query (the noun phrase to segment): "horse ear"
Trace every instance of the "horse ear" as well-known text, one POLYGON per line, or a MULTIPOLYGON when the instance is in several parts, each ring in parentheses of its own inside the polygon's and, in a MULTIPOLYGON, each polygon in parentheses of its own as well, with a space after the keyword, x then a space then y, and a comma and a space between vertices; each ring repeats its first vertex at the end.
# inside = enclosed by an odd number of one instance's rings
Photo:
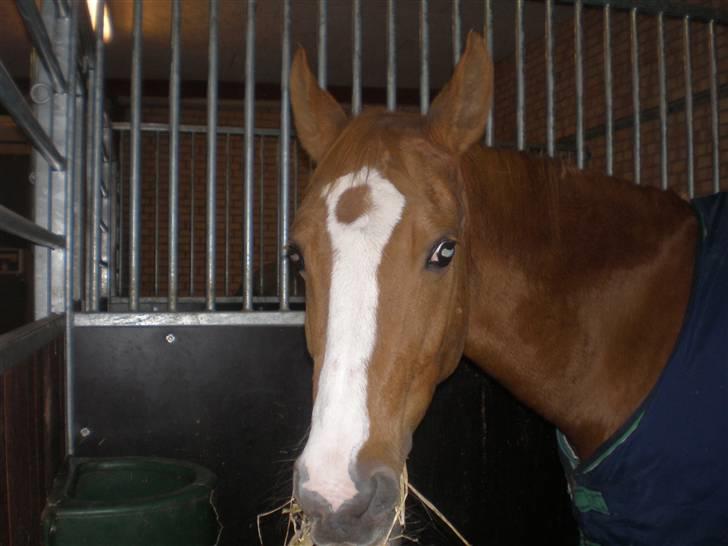
POLYGON ((346 123, 346 116, 342 108, 330 94, 320 88, 310 69, 304 48, 299 47, 295 54, 290 71, 290 87, 291 101, 297 135, 304 148, 315 161, 319 160, 334 142, 346 123))
POLYGON ((493 86, 493 64, 483 38, 479 33, 469 31, 465 49, 451 79, 433 101, 428 114, 428 125, 432 138, 456 154, 464 152, 482 136, 492 104, 493 86))

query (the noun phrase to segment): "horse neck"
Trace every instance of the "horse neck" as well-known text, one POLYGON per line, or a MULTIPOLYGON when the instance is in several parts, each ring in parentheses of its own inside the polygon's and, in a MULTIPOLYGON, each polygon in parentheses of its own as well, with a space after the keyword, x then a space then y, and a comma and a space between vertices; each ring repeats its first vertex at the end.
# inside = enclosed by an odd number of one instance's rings
POLYGON ((517 396, 563 431, 580 456, 587 456, 612 435, 639 405, 659 377, 677 338, 690 292, 697 225, 689 205, 675 195, 594 174, 585 174, 552 160, 528 159, 524 155, 490 150, 472 150, 461 160, 468 215, 470 259, 470 309, 465 354, 517 396))

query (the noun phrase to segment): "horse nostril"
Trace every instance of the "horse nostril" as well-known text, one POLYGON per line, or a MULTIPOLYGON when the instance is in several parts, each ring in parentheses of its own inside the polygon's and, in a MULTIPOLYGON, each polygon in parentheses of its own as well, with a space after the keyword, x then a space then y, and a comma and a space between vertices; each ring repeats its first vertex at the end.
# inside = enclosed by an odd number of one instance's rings
POLYGON ((392 511, 399 499, 399 481, 393 471, 385 468, 375 472, 370 479, 372 486, 372 494, 366 513, 370 517, 375 519, 392 511))

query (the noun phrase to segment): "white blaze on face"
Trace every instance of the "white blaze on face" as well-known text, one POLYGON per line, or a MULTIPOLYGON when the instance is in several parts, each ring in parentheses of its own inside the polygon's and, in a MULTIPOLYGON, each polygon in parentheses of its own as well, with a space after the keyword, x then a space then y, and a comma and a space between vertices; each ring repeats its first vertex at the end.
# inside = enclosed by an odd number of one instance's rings
POLYGON ((332 264, 325 355, 319 378, 317 395, 313 410, 311 432, 302 456, 307 480, 301 484, 305 489, 316 492, 329 502, 334 511, 358 493, 349 471, 369 434, 369 419, 367 407, 367 368, 375 345, 379 291, 377 273, 384 249, 401 217, 405 202, 403 195, 375 169, 363 169, 358 172, 341 177, 325 188, 323 194, 327 207, 327 228, 332 246, 332 264), (365 184, 369 186, 369 205, 365 212, 351 223, 338 222, 336 211, 339 199, 347 189, 365 184))

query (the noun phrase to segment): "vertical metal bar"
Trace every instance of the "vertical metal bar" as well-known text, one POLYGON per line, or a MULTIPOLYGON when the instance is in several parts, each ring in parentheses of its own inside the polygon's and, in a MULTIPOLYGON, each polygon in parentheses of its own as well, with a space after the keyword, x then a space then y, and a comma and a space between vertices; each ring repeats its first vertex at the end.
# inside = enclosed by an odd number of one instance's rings
POLYGON ((720 124, 718 102, 718 81, 715 28, 715 21, 711 20, 708 25, 709 41, 710 71, 710 85, 711 119, 712 151, 712 190, 715 194, 720 191, 720 136, 719 132, 720 124))
POLYGON ((196 152, 195 133, 191 132, 190 176, 190 201, 189 224, 189 237, 190 241, 189 248, 189 295, 193 297, 195 290, 195 166, 196 152))
POLYGON ((224 278, 224 295, 228 296, 230 292, 230 212, 231 190, 230 186, 231 166, 230 139, 230 133, 227 132, 225 142, 225 157, 226 161, 225 176, 225 231, 224 278))
POLYGON ((420 100, 420 111, 424 116, 428 111, 430 98, 429 94, 429 33, 428 10, 428 0, 420 0, 419 25, 420 61, 420 80, 419 84, 420 100))
POLYGON ((179 283, 178 263, 179 241, 178 235, 179 223, 179 165, 180 157, 179 153, 180 141, 180 72, 181 68, 180 49, 181 24, 180 11, 180 0, 172 0, 170 42, 171 55, 169 97, 170 118, 169 149, 169 183, 168 254, 168 310, 172 312, 177 310, 179 283))
POLYGON ((259 266, 258 275, 259 295, 263 296, 265 293, 265 262, 263 249, 264 245, 264 238, 265 224, 264 220, 265 204, 265 160, 264 147, 265 137, 260 135, 259 140, 259 223, 258 236, 260 252, 259 253, 259 266))
POLYGON ((206 311, 214 311, 215 307, 216 275, 216 204, 217 118, 218 96, 218 10, 219 4, 218 0, 209 0, 209 11, 208 79, 207 86, 207 227, 206 254, 207 258, 206 271, 206 311))
POLYGON ((254 233, 253 215, 254 155, 255 136, 254 131, 255 81, 255 42, 256 0, 248 0, 247 9, 246 41, 245 108, 245 137, 244 146, 245 150, 244 211, 244 256, 243 279, 243 311, 249 311, 253 310, 253 271, 254 233))
POLYGON ((91 258, 90 311, 99 311, 100 287, 101 221, 101 187, 103 175, 103 159, 104 92, 103 88, 104 78, 104 61, 103 20, 104 0, 99 0, 96 7, 95 70, 93 85, 95 90, 94 96, 93 117, 94 121, 93 144, 92 212, 91 225, 92 232, 91 247, 91 258))
POLYGON ((637 8, 632 8, 630 12, 630 30, 632 81, 633 124, 633 181, 637 184, 641 184, 641 130, 640 107, 640 81, 639 58, 638 17, 638 12, 637 8))
POLYGON ((517 140, 517 146, 518 150, 524 150, 525 146, 525 80, 524 57, 524 15, 523 11, 524 7, 523 0, 516 0, 515 32, 516 52, 516 70, 517 92, 516 118, 517 140))
POLYGON ((119 133, 119 182, 117 188, 119 202, 117 216, 118 223, 117 228, 118 260, 117 266, 119 272, 116 287, 116 295, 120 296, 123 295, 124 285, 124 208, 124 201, 125 173, 126 175, 125 164, 126 159, 125 152, 125 140, 126 132, 122 130, 119 133))
POLYGON ((687 151, 687 171, 688 193, 691 200, 695 196, 694 179, 694 162, 693 121, 693 100, 692 77, 690 22, 689 16, 683 18, 684 73, 685 85, 685 108, 687 151))
POLYGON ((613 103, 612 80, 612 59, 611 36, 611 8, 608 4, 603 8, 604 32, 603 38, 604 42, 604 56, 603 60, 604 66, 605 113, 606 120, 605 124, 606 128, 605 140, 606 154, 606 174, 610 176, 613 175, 613 103))
POLYGON ((131 158, 130 173, 130 228, 129 271, 129 311, 138 311, 141 285, 141 166, 142 159, 141 152, 141 106, 142 92, 141 88, 142 76, 142 21, 143 7, 142 0, 134 0, 133 23, 132 69, 131 80, 131 135, 130 154, 131 158))
POLYGON ((546 90, 546 126, 547 152, 550 157, 554 157, 555 151, 554 86, 554 69, 553 46, 553 0, 546 0, 545 11, 545 38, 546 90))
POLYGON ((583 87, 584 83, 583 70, 583 5, 582 0, 575 1, 574 20, 574 30, 575 50, 574 57, 575 67, 576 99, 576 142, 577 166, 580 170, 584 168, 584 124, 583 101, 583 87))
POLYGON ((391 111, 396 110, 396 74, 397 70, 396 57, 396 19, 395 0, 387 0, 387 93, 387 109, 391 111))
POLYGON ((453 66, 457 65, 459 61, 462 47, 461 42, 461 19, 460 0, 452 0, 451 28, 452 40, 453 66))
POLYGON ((667 90, 666 67, 664 35, 664 16, 661 11, 657 17, 657 38, 658 60, 659 100, 660 150, 660 185, 662 189, 668 189, 668 166, 667 115, 667 90))
POLYGON ((277 249, 278 261, 278 277, 280 310, 289 310, 289 264, 284 250, 289 238, 289 204, 290 168, 290 121, 289 98, 290 44, 290 29, 291 23, 290 0, 283 0, 282 38, 281 43, 282 52, 281 67, 281 108, 280 163, 279 210, 279 233, 277 249))
POLYGON ((326 89, 327 85, 327 27, 328 5, 327 0, 318 0, 318 39, 317 43, 318 51, 318 81, 319 85, 322 89, 326 89))
MULTIPOLYGON (((299 142, 294 140, 294 153, 293 168, 294 172, 293 176, 294 180, 293 191, 293 196, 292 198, 294 211, 298 210, 299 202, 299 166, 300 162, 299 147, 299 142)), ((294 273, 292 274, 293 281, 293 296, 298 296, 298 286, 299 276, 294 273)))
MULTIPOLYGON (((485 34, 489 54, 493 56, 493 13, 492 0, 484 0, 484 36, 485 34)), ((493 97, 493 105, 492 105, 488 116, 485 133, 485 144, 492 147, 494 142, 494 117, 493 113, 494 107, 495 97, 493 97)))
POLYGON ((155 167, 154 186, 154 248, 153 255, 154 271, 153 273, 154 277, 153 281, 154 296, 159 296, 159 292, 160 251, 159 217, 160 215, 160 132, 156 130, 155 135, 154 162, 155 167))
POLYGON ((75 190, 78 173, 76 157, 76 147, 80 144, 77 120, 76 99, 77 72, 76 67, 79 2, 73 2, 67 27, 68 57, 66 64, 66 72, 68 76, 67 99, 66 107, 68 118, 66 129, 66 163, 67 167, 65 183, 65 268, 65 311, 66 315, 64 347, 65 353, 65 392, 66 424, 65 429, 67 454, 74 455, 75 448, 75 359, 73 327, 75 308, 74 252, 75 246, 75 190))
POLYGON ((352 114, 357 115, 361 111, 362 103, 362 85, 361 81, 362 61, 362 28, 361 5, 361 0, 352 0, 352 20, 353 28, 352 37, 353 41, 352 46, 352 69, 353 73, 352 78, 352 114))
POLYGON ((94 155, 94 147, 93 142, 95 130, 94 112, 96 91, 93 83, 95 79, 95 65, 89 61, 86 82, 88 101, 85 105, 86 115, 85 138, 85 157, 86 175, 84 181, 84 211, 83 215, 84 243, 84 262, 85 279, 83 305, 84 311, 90 311, 91 293, 91 280, 93 276, 92 246, 93 214, 93 203, 94 155))

